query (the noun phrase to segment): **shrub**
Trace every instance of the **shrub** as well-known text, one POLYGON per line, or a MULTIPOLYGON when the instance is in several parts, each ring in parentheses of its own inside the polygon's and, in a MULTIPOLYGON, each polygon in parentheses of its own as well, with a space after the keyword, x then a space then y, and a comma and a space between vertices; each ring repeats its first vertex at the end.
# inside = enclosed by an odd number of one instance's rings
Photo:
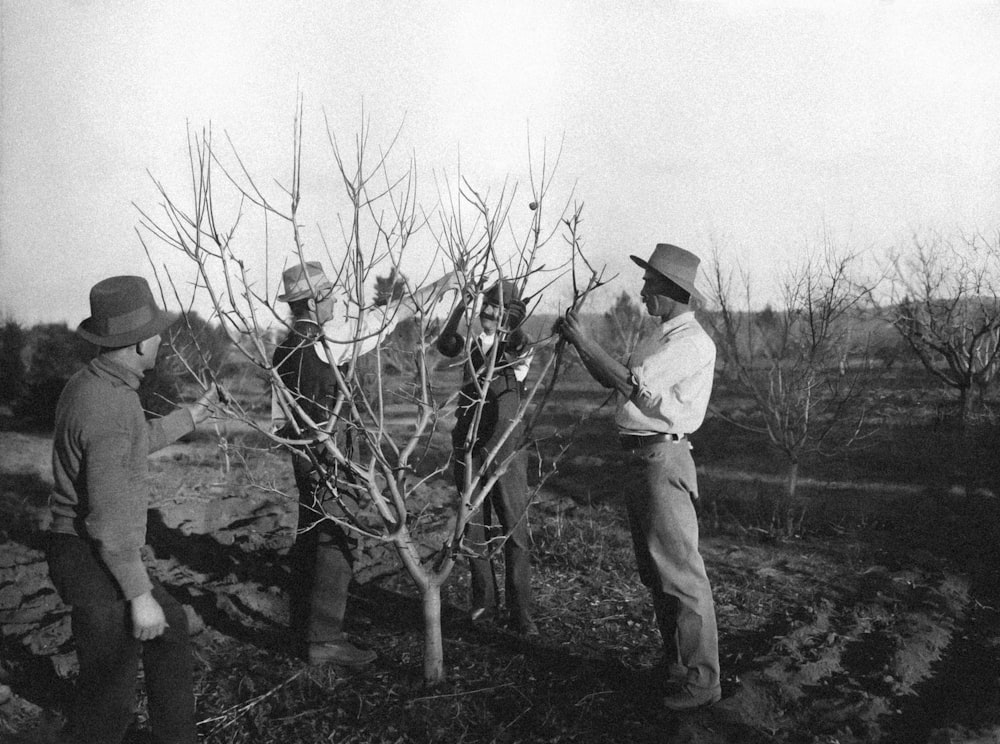
POLYGON ((48 426, 54 425, 56 405, 63 388, 71 376, 89 362, 96 350, 93 345, 76 335, 65 323, 35 325, 27 335, 26 350, 28 361, 26 373, 27 383, 23 385, 21 394, 14 402, 13 408, 15 414, 48 426))
POLYGON ((25 383, 25 366, 24 362, 25 334, 19 324, 12 319, 8 319, 0 329, 0 404, 10 404, 16 401, 23 393, 23 387, 25 383))

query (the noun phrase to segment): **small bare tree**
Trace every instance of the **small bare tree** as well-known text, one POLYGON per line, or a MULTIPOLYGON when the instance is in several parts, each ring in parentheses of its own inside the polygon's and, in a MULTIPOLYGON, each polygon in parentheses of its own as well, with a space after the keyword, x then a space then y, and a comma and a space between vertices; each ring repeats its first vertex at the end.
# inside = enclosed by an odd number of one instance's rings
POLYGON ((965 238, 957 245, 938 236, 927 238, 914 237, 911 249, 891 254, 895 283, 893 302, 890 307, 892 325, 912 350, 925 368, 946 386, 958 392, 960 423, 964 425, 996 376, 1000 356, 1000 233, 991 240, 979 235, 965 238))
POLYGON ((781 286, 783 299, 779 309, 768 307, 764 313, 751 311, 755 290, 749 274, 740 266, 735 272, 725 272, 717 250, 713 260, 710 293, 719 310, 707 316, 719 349, 723 376, 753 401, 756 416, 739 421, 716 410, 716 414, 746 430, 766 435, 771 445, 788 463, 785 497, 775 501, 770 528, 793 535, 801 526, 803 512, 795 509, 800 463, 807 453, 831 454, 849 447, 866 432, 867 407, 864 393, 872 370, 865 332, 855 327, 872 288, 854 278, 855 255, 839 255, 827 245, 822 254, 785 273, 781 286))
MULTIPOLYGON (((298 212, 301 196, 302 101, 296 115, 293 167, 290 182, 282 188, 282 205, 264 192, 234 149, 235 169, 226 169, 208 134, 189 137, 194 206, 185 208, 158 184, 163 215, 157 219, 141 209, 143 231, 184 256, 194 269, 196 291, 205 292, 240 355, 267 374, 276 402, 293 429, 276 432, 237 397, 228 394, 227 413, 268 438, 275 447, 305 456, 337 499, 337 513, 318 503, 313 505, 320 519, 331 519, 356 535, 392 545, 422 596, 424 623, 424 680, 432 684, 444 678, 440 591, 464 549, 465 528, 513 457, 500 458, 501 448, 525 417, 529 407, 545 402, 537 393, 550 385, 557 373, 559 355, 553 354, 535 375, 516 417, 478 467, 469 469, 465 488, 451 500, 447 530, 423 532, 419 510, 423 488, 449 467, 427 461, 429 435, 455 403, 456 393, 443 402, 432 395, 428 347, 434 304, 454 290, 456 295, 498 277, 515 280, 520 287, 556 276, 540 267, 542 259, 576 275, 584 266, 577 232, 581 208, 569 210, 569 198, 551 223, 543 222, 555 169, 544 153, 538 173, 532 165, 530 224, 519 241, 512 212, 518 187, 506 184, 496 198, 481 194, 459 175, 458 188, 441 187, 435 207, 425 210, 416 199, 416 168, 413 162, 398 176, 390 175, 390 147, 370 162, 369 127, 362 126, 350 162, 327 125, 336 170, 347 199, 347 214, 341 216, 343 248, 337 260, 327 247, 325 265, 337 267, 335 283, 343 294, 341 322, 323 335, 324 352, 342 394, 320 420, 312 419, 272 365, 266 340, 270 324, 287 325, 272 296, 262 293, 249 268, 254 248, 240 244, 238 228, 248 205, 257 208, 266 221, 287 225, 295 261, 317 258, 307 254, 298 212), (404 314, 417 324, 413 382, 392 388, 382 374, 381 343, 404 314), (418 233, 429 234, 437 252, 431 263, 445 266, 449 280, 424 285, 407 281, 399 269, 418 233), (224 183, 236 189, 241 206, 232 223, 222 230, 215 209, 219 188, 213 180, 214 167, 224 170, 224 183), (407 426, 393 425, 385 413, 389 404, 406 407, 412 414, 407 426), (359 371, 359 358, 374 354, 374 384, 365 384, 359 371), (377 304, 367 301, 368 285, 383 275, 377 304), (355 444, 353 454, 340 445, 340 431, 349 431, 355 444), (549 242, 562 229, 567 238, 561 251, 549 242)), ((587 265, 588 274, 574 289, 573 303, 578 304, 601 280, 587 265)), ((510 449, 515 453, 530 445, 530 431, 510 449)), ((495 371, 495 354, 487 361, 486 380, 495 371)), ((189 371, 200 377, 203 366, 195 359, 189 371)), ((482 387, 477 406, 482 411, 488 386, 482 387)), ((178 302, 177 282, 167 277, 178 302)), ((548 338, 536 341, 536 348, 554 342, 548 338)))

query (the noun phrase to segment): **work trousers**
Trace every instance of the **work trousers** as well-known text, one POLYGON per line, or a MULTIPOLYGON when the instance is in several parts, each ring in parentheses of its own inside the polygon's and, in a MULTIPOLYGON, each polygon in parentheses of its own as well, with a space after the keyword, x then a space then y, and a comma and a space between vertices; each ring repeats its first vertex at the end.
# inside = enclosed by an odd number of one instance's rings
MULTIPOLYGON (((500 476, 484 503, 480 512, 472 517, 466 529, 466 545, 478 553, 478 557, 470 559, 471 599, 473 608, 495 609, 499 592, 494 564, 488 554, 492 541, 504 536, 505 585, 506 603, 511 621, 523 628, 531 621, 530 553, 530 534, 528 518, 527 452, 521 451, 514 455, 504 474, 500 476)), ((456 448, 454 473, 457 488, 460 492, 464 490, 465 465, 463 451, 456 448)), ((482 460, 473 456, 473 468, 479 468, 482 460)))
POLYGON ((193 659, 190 647, 187 617, 178 602, 154 582, 152 593, 164 612, 168 626, 161 636, 147 642, 133 638, 130 603, 125 600, 112 576, 99 557, 94 543, 76 536, 52 533, 47 548, 50 577, 64 602, 71 607, 71 624, 79 665, 74 701, 69 712, 70 741, 86 744, 115 744, 121 742, 134 718, 140 660, 144 673, 152 738, 158 744, 193 744, 197 741, 193 685, 193 659))
POLYGON ((321 482, 320 475, 308 460, 293 454, 293 468, 299 495, 298 528, 300 532, 290 553, 292 567, 291 600, 292 627, 297 631, 305 631, 306 643, 326 643, 344 638, 344 623, 350 583, 353 577, 353 550, 357 543, 341 526, 322 516, 319 507, 335 515, 343 513, 329 489, 321 482))
POLYGON ((642 468, 644 475, 640 487, 625 495, 640 579, 650 590, 668 664, 677 663, 687 669, 687 684, 694 688, 714 689, 720 685, 717 627, 712 592, 698 544, 699 535, 697 517, 693 502, 698 496, 696 472, 687 439, 649 444, 627 453, 631 464, 642 468))

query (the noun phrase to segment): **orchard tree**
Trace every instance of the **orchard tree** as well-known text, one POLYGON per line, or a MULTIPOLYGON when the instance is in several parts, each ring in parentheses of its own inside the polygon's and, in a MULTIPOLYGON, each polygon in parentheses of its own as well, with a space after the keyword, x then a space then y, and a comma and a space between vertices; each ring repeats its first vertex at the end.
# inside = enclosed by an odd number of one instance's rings
POLYGON ((954 243, 935 235, 929 238, 914 236, 910 249, 894 251, 891 256, 894 281, 894 297, 890 309, 892 325, 927 370, 944 385, 956 391, 958 395, 961 424, 965 425, 996 376, 1000 353, 1000 233, 991 239, 977 234, 954 243))
MULTIPOLYGON (((435 312, 448 310, 447 305, 500 278, 513 280, 533 311, 539 290, 558 278, 542 266, 562 266, 573 278, 572 304, 578 305, 602 281, 583 259, 577 234, 581 207, 570 208, 572 194, 550 214, 551 189, 558 156, 551 162, 543 146, 541 163, 533 166, 529 141, 530 193, 520 198, 518 185, 505 182, 497 194, 476 189, 459 173, 453 182, 444 178, 433 205, 419 204, 414 161, 396 169, 391 160, 393 145, 373 155, 368 124, 364 122, 347 154, 327 123, 334 177, 340 185, 345 210, 337 214, 343 244, 337 249, 308 249, 299 210, 302 198, 302 100, 296 112, 291 176, 271 190, 261 185, 234 149, 227 158, 214 148, 210 132, 188 137, 193 198, 187 207, 158 183, 161 211, 158 217, 143 209, 140 236, 152 261, 148 235, 171 254, 181 254, 192 274, 184 285, 208 296, 214 314, 231 337, 234 350, 267 377, 276 403, 295 431, 286 437, 252 415, 251 406, 220 381, 227 414, 267 438, 273 446, 308 458, 343 508, 335 514, 318 502, 312 505, 319 519, 331 519, 358 536, 391 545, 421 594, 424 620, 424 680, 432 684, 444 678, 440 590, 459 559, 470 552, 464 542, 466 526, 517 452, 531 445, 531 425, 504 459, 499 454, 531 406, 540 407, 546 396, 539 396, 557 374, 560 354, 548 354, 514 419, 460 490, 451 488, 446 532, 432 531, 422 517, 421 498, 428 482, 451 472, 450 465, 428 457, 430 435, 456 404, 457 392, 443 401, 433 397, 428 354, 435 312), (256 212, 269 233, 279 231, 286 264, 321 259, 339 291, 338 306, 350 353, 327 332, 321 342, 342 394, 324 422, 311 419, 271 364, 269 339, 272 326, 289 327, 282 307, 251 268, 260 261, 261 241, 243 239, 244 221, 256 212), (412 380, 392 385, 383 373, 382 346, 404 307, 412 311, 416 330, 412 380), (374 384, 365 382, 357 328, 369 330, 374 384), (409 279, 401 272, 414 245, 423 240, 422 274, 409 279), (412 417, 406 426, 394 425, 386 413, 390 404, 407 407, 412 417), (227 221, 218 210, 224 190, 239 207, 227 221), (353 454, 338 445, 338 430, 349 429, 355 443, 353 454), (450 274, 449 282, 426 284, 433 274, 450 274)), ((210 376, 197 358, 187 363, 191 375, 207 384, 210 376)), ((162 282, 181 304, 180 283, 168 274, 162 282)), ((476 404, 479 421, 489 387, 483 384, 476 404)), ((487 379, 497 365, 495 344, 485 366, 487 379)), ((536 350, 556 342, 549 336, 535 342, 536 350)), ((467 302, 465 311, 471 323, 475 303, 467 302)), ((266 266, 267 273, 280 274, 280 266, 266 266)), ((503 548, 500 539, 490 549, 503 548)))
POLYGON ((821 252, 796 267, 787 268, 780 278, 781 302, 777 308, 769 306, 762 312, 751 311, 757 291, 746 269, 725 270, 717 250, 711 270, 710 296, 719 309, 706 315, 718 348, 722 376, 754 402, 754 415, 743 421, 715 412, 738 427, 766 435, 771 447, 781 454, 788 466, 785 496, 775 501, 771 529, 793 535, 801 525, 802 513, 796 522, 795 499, 798 487, 800 463, 808 453, 832 454, 848 448, 867 432, 867 406, 865 393, 871 378, 872 368, 866 330, 855 328, 873 288, 857 278, 857 255, 839 253, 826 244, 821 252))

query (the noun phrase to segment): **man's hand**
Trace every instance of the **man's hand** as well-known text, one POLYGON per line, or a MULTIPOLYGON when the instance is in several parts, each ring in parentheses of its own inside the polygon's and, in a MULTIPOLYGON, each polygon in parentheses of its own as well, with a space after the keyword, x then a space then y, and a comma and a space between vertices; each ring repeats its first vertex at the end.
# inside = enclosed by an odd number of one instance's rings
POLYGON ((519 299, 513 299, 505 309, 504 328, 508 331, 513 331, 520 327, 526 317, 527 311, 525 302, 519 299))
POLYGON ((143 641, 151 640, 160 636, 168 626, 162 607, 153 597, 151 591, 131 599, 130 603, 133 634, 136 639, 143 641))
POLYGON ((560 334, 563 338, 574 346, 579 347, 580 343, 586 339, 587 335, 579 319, 575 310, 569 309, 562 318, 558 318, 554 326, 554 331, 560 334))
POLYGON ((209 384, 208 388, 199 399, 188 408, 196 425, 200 424, 211 416, 213 408, 218 406, 219 402, 223 399, 223 395, 216 384, 209 384))

